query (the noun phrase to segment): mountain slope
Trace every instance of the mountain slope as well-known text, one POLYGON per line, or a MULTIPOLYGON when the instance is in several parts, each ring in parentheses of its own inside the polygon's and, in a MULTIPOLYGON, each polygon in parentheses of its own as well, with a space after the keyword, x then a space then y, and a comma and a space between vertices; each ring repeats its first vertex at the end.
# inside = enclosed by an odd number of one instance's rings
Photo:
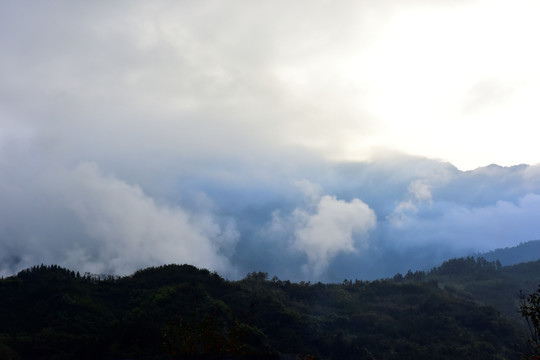
MULTIPOLYGON (((81 276, 69 270, 54 266, 42 266, 22 271, 18 275, 0 281, 0 355, 30 359, 122 359, 159 359, 203 357, 208 358, 289 358, 352 359, 511 359, 519 357, 516 348, 523 348, 525 337, 518 327, 504 317, 494 308, 463 297, 459 292, 451 291, 431 280, 409 281, 407 276, 399 281, 383 280, 369 282, 345 280, 342 284, 294 283, 277 279, 268 280, 266 273, 252 273, 240 281, 228 282, 215 273, 187 265, 168 265, 139 271, 128 277, 103 279, 93 276, 81 276)), ((431 276, 448 276, 434 272, 431 276)))
POLYGON ((498 260, 504 265, 512 265, 525 262, 535 261, 540 259, 540 240, 535 240, 531 241, 525 242, 514 247, 510 247, 499 249, 494 250, 480 255, 487 260, 492 261, 498 260))

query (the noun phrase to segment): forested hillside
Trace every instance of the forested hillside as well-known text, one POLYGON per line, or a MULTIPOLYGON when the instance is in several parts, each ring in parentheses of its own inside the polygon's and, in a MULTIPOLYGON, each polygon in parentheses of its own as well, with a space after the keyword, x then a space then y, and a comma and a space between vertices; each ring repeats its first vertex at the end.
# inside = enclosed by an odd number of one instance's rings
POLYGON ((527 294, 534 292, 540 284, 540 261, 522 263, 509 266, 501 266, 499 261, 488 261, 483 258, 466 257, 468 258, 451 259, 445 262, 440 266, 432 270, 426 275, 425 280, 437 282, 442 289, 456 293, 465 298, 473 299, 478 302, 491 305, 496 308, 507 317, 521 323, 521 315, 519 314, 520 292, 527 294))
POLYGON ((37 266, 0 281, 0 359, 176 359, 188 358, 227 359, 261 358, 282 359, 518 359, 525 346, 526 335, 517 316, 510 313, 519 309, 519 288, 534 289, 539 281, 540 262, 507 267, 481 259, 452 259, 429 272, 412 272, 389 279, 373 281, 344 280, 341 284, 293 283, 275 278, 269 279, 266 273, 250 273, 242 281, 227 281, 215 273, 188 265, 169 265, 142 270, 126 277, 84 275, 56 266, 37 266), (493 306, 498 306, 506 316, 493 306))

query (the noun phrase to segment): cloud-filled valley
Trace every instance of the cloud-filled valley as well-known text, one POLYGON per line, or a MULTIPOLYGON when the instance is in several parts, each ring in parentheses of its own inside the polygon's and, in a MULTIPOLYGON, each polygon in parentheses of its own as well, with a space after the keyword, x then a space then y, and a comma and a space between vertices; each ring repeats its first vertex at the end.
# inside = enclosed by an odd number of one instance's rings
MULTIPOLYGON (((538 54, 528 46, 539 24, 533 19, 515 20, 502 1, 492 6, 473 1, 449 6, 447 2, 389 1, 380 6, 362 2, 335 5, 323 1, 288 3, 279 1, 255 6, 248 1, 181 3, 165 1, 97 4, 56 1, 45 4, 2 3, 0 9, 0 274, 7 275, 34 264, 55 263, 85 272, 126 274, 143 267, 168 263, 191 263, 236 279, 252 271, 265 271, 280 278, 340 281, 346 278, 370 279, 433 266, 445 259, 512 245, 540 238, 540 170, 535 130, 539 89, 538 54), (516 25, 507 37, 494 25, 501 14, 516 25), (460 19, 463 29, 452 32, 443 26, 460 19), (510 47, 514 56, 497 56, 500 46, 510 47), (474 24, 481 17, 486 23, 482 30, 474 24), (484 40, 481 52, 473 42, 484 40)), ((524 11, 532 4, 515 6, 524 11)))
POLYGON ((540 237, 537 215, 540 209, 540 185, 538 168, 534 166, 499 167, 494 165, 465 173, 446 163, 422 158, 394 155, 393 157, 367 163, 333 163, 323 162, 288 173, 276 173, 275 181, 267 176, 261 180, 251 164, 244 172, 238 164, 230 174, 219 168, 204 181, 201 174, 193 186, 178 173, 178 189, 168 197, 152 188, 148 189, 104 170, 94 163, 82 163, 67 167, 53 166, 40 169, 22 169, 4 160, 2 166, 0 231, 3 251, 1 256, 2 274, 8 274, 37 263, 55 263, 89 272, 127 274, 142 267, 168 263, 190 263, 215 270, 234 278, 256 270, 265 271, 283 278, 337 280, 344 277, 369 278, 388 276, 411 269, 426 269, 448 258, 510 246, 540 237), (244 176, 245 187, 237 185, 239 174, 244 176))

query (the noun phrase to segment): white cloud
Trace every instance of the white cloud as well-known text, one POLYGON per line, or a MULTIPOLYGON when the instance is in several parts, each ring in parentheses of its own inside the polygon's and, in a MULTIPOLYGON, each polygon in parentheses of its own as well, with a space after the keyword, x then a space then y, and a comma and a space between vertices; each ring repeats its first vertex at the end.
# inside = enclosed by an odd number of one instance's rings
POLYGON ((315 204, 320 201, 321 195, 323 190, 321 186, 313 183, 306 179, 302 179, 294 181, 294 184, 304 195, 309 204, 315 204))
POLYGON ((192 3, 160 1, 150 4, 135 1, 118 4, 100 3, 70 5, 60 0, 41 5, 1 4, 0 33, 10 33, 9 41, 0 43, 0 99, 4 114, 39 136, 60 158, 79 161, 123 161, 131 156, 222 158, 256 158, 283 146, 304 147, 331 158, 366 159, 372 147, 385 147, 478 165, 487 161, 496 162, 495 153, 503 161, 534 161, 533 132, 538 73, 535 66, 538 52, 527 44, 534 39, 538 23, 530 16, 521 22, 516 14, 535 14, 533 3, 521 3, 507 11, 505 1, 490 6, 483 2, 464 2, 452 7, 447 2, 385 1, 383 5, 363 2, 292 4, 278 1, 259 6, 243 0, 227 5, 217 2, 192 3), (463 103, 482 103, 487 112, 463 115, 463 103), (499 144, 511 134, 513 145, 501 150, 499 144), (498 101, 509 86, 513 95, 506 102, 498 101), (498 25, 502 15, 509 25, 503 28, 498 25), (482 84, 470 101, 470 90, 482 84), (501 43, 512 51, 501 51, 501 43), (101 139, 97 148, 92 139, 101 139), (462 27, 455 29, 456 18, 462 27))
POLYGON ((350 202, 339 200, 334 196, 325 195, 321 197, 316 205, 314 213, 308 210, 298 208, 291 214, 297 226, 294 235, 293 249, 306 254, 308 261, 305 270, 313 276, 319 276, 326 270, 333 259, 340 253, 356 252, 359 248, 366 247, 369 231, 375 227, 376 221, 375 213, 364 203, 358 199, 354 199, 350 202))
MULTIPOLYGON (((234 250, 238 235, 233 222, 221 224, 209 213, 191 214, 180 207, 158 203, 148 196, 137 186, 131 185, 110 175, 103 174, 96 165, 86 163, 71 169, 58 169, 40 174, 30 183, 24 184, 27 194, 21 193, 15 196, 14 200, 34 209, 22 209, 23 213, 47 223, 33 223, 28 219, 14 219, 28 225, 29 229, 15 228, 16 242, 11 243, 11 254, 4 253, 4 262, 8 262, 10 256, 25 258, 14 267, 28 266, 41 262, 53 262, 75 269, 97 273, 127 274, 143 267, 168 263, 186 263, 219 271, 225 274, 233 274, 234 270, 226 257, 234 250)), ((2 224, 6 227, 17 226, 15 222, 2 224)))
POLYGON ((401 227, 405 224, 410 216, 414 216, 418 211, 418 207, 427 203, 432 204, 432 196, 429 185, 425 179, 420 180, 415 180, 409 184, 408 190, 407 199, 398 203, 391 215, 387 215, 387 220, 394 226, 401 227))
POLYGON ((420 180, 415 180, 417 181, 412 182, 409 187, 409 193, 413 195, 416 201, 423 202, 427 201, 430 202, 432 201, 432 197, 429 185, 424 181, 420 180))

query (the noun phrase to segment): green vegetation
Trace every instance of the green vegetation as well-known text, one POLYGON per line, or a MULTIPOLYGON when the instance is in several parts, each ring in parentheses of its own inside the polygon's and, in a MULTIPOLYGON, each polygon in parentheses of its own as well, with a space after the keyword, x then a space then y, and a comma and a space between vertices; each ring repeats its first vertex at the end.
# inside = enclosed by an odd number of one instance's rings
POLYGON ((471 299, 483 304, 491 305, 500 311, 504 316, 517 322, 522 325, 523 323, 519 310, 520 304, 520 292, 528 294, 536 290, 540 281, 540 261, 531 262, 502 267, 498 261, 487 261, 481 258, 466 257, 468 258, 452 259, 447 261, 440 266, 430 271, 426 277, 429 281, 437 281, 440 287, 450 291, 457 292, 460 296, 471 299))
POLYGON ((227 281, 215 273, 188 265, 169 265, 141 270, 128 277, 82 275, 57 266, 37 266, 0 281, 0 359, 174 359, 194 358, 215 359, 490 359, 517 359, 526 348, 526 329, 519 315, 519 289, 528 293, 540 283, 540 262, 503 267, 497 262, 489 262, 481 258, 451 259, 429 272, 409 272, 389 279, 366 282, 345 280, 340 284, 331 284, 284 281, 261 272, 250 273, 241 281, 227 281))

